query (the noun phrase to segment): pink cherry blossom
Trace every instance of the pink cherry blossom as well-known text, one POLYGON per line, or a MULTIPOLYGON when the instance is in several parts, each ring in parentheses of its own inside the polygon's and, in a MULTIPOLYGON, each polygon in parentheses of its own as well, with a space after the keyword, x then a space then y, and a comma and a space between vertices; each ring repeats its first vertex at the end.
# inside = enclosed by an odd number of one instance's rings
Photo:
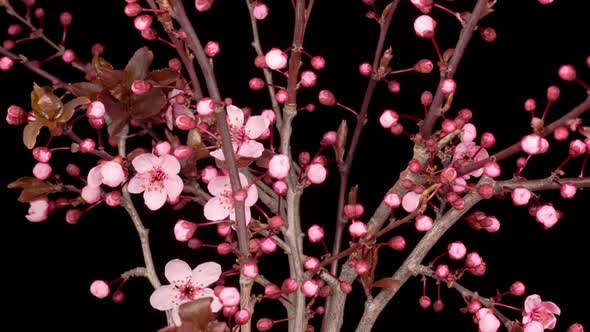
POLYGON ((417 230, 421 232, 425 232, 429 231, 432 227, 433 225, 433 221, 431 217, 425 215, 421 215, 416 218, 415 222, 415 226, 417 230))
POLYGON ((285 178, 288 174, 290 169, 290 164, 288 156, 281 154, 277 154, 272 157, 269 162, 268 167, 268 172, 271 177, 281 180, 285 178))
POLYGON ((31 222, 40 222, 46 220, 48 216, 50 209, 51 205, 48 199, 44 198, 35 200, 29 202, 30 206, 28 210, 28 214, 24 217, 31 222))
POLYGON ((86 203, 91 204, 98 202, 101 198, 101 194, 102 192, 100 187, 98 187, 87 185, 82 188, 81 196, 86 203))
POLYGON ((304 295, 308 297, 313 297, 317 295, 319 291, 319 286, 316 281, 311 280, 307 280, 303 282, 301 289, 304 295))
POLYGON ((183 96, 184 92, 178 89, 172 89, 168 94, 167 98, 169 102, 169 104, 166 110, 165 115, 166 123, 169 130, 172 130, 175 123, 180 129, 184 130, 188 129, 186 126, 186 122, 190 122, 191 119, 194 124, 194 116, 192 111, 187 108, 185 104, 177 102, 177 96, 183 96), (185 125, 183 128, 183 123, 185 125))
POLYGON ((236 287, 224 287, 219 293, 219 299, 223 305, 224 306, 236 306, 240 304, 240 294, 236 287))
POLYGON ((464 143, 473 142, 477 135, 477 131, 476 127, 472 124, 470 123, 466 123, 462 128, 462 132, 460 136, 462 142, 464 143))
POLYGON ((87 182, 89 186, 97 187, 104 184, 110 187, 116 187, 120 185, 125 178, 125 173, 121 165, 114 161, 108 161, 100 164, 94 167, 89 171, 88 175, 87 182))
POLYGON ((384 201, 384 203, 391 208, 397 208, 401 204, 401 200, 398 194, 396 193, 389 193, 385 196, 384 201))
POLYGON ((561 196, 564 198, 570 199, 574 197, 576 193, 577 189, 575 185, 571 183, 566 183, 561 186, 560 191, 561 196))
POLYGON ((208 262, 198 265, 195 269, 191 270, 189 265, 185 262, 179 259, 173 259, 166 264, 165 269, 165 276, 171 285, 164 285, 157 288, 150 297, 150 303, 154 309, 163 311, 171 309, 174 320, 177 325, 181 324, 180 318, 178 314, 178 307, 184 303, 201 298, 208 297, 213 298, 210 307, 213 312, 221 310, 222 304, 211 288, 205 288, 218 280, 221 274, 221 266, 214 262, 208 262))
MULTIPOLYGON (((230 220, 235 220, 235 216, 234 201, 229 176, 218 176, 209 182, 208 187, 208 191, 214 196, 204 205, 204 214, 207 219, 212 221, 223 220, 229 217, 230 220)), ((250 206, 253 206, 258 199, 258 192, 255 185, 248 186, 248 181, 245 175, 240 173, 239 176, 242 187, 247 187, 247 196, 245 200, 245 207, 246 222, 249 223, 251 216, 250 206)))
POLYGON ((523 317, 522 322, 526 324, 532 321, 538 322, 542 324, 543 328, 551 330, 555 327, 556 321, 555 315, 559 315, 561 312, 559 307, 555 303, 548 301, 542 301, 540 296, 538 294, 534 294, 527 297, 525 301, 523 317))
POLYGON ((241 269, 241 273, 245 276, 249 278, 255 278, 257 277, 259 272, 257 264, 254 262, 250 261, 243 264, 241 269))
POLYGON ((448 251, 449 257, 455 260, 460 260, 464 258, 466 253, 466 247, 463 243, 459 241, 455 241, 455 242, 449 244, 448 249, 448 251))
POLYGON ((184 185, 182 180, 178 174, 180 171, 180 164, 177 158, 172 155, 157 156, 150 153, 146 153, 140 155, 133 159, 132 164, 137 173, 129 182, 128 187, 128 191, 135 194, 143 192, 143 196, 147 207, 151 210, 157 210, 163 206, 167 198, 171 200, 176 200, 182 191, 184 185))
POLYGON ((33 168, 32 172, 33 174, 37 179, 44 180, 50 177, 52 173, 52 168, 48 163, 42 162, 38 162, 33 168))
MULTIPOLYGON (((461 160, 476 161, 487 159, 489 155, 486 149, 481 147, 477 145, 473 142, 463 142, 456 145, 452 161, 454 163, 461 160)), ((483 167, 468 174, 469 176, 480 177, 483 173, 483 167)))
POLYGON ((557 223, 558 219, 558 215, 557 212, 553 206, 549 205, 545 205, 537 209, 536 214, 536 219, 539 223, 543 224, 545 228, 549 228, 553 226, 557 223))
POLYGON ((318 258, 309 256, 305 258, 304 264, 304 268, 307 270, 313 271, 313 272, 317 271, 320 267, 320 262, 318 258))
POLYGON ((379 121, 382 127, 387 129, 391 128, 394 124, 396 124, 399 119, 399 115, 395 111, 387 109, 382 113, 382 114, 379 119, 379 121))
POLYGON ((203 116, 207 116, 212 114, 213 113, 215 108, 215 104, 213 100, 211 98, 205 97, 204 97, 197 102, 197 113, 203 116))
POLYGON ((499 328, 501 324, 499 320, 495 316, 491 310, 487 308, 481 308, 476 314, 476 318, 478 322, 480 332, 496 332, 499 328))
POLYGON ((353 221, 349 227, 349 231, 350 233, 353 237, 362 237, 367 234, 368 230, 367 225, 364 223, 359 221, 355 221, 354 223, 353 221))
MULTIPOLYGON (((264 150, 264 146, 255 140, 260 137, 269 126, 270 124, 268 120, 262 116, 250 116, 244 125, 244 112, 239 108, 233 105, 227 105, 227 119, 231 136, 233 149, 239 156, 247 158, 257 158, 261 156, 264 150)), ((210 155, 219 160, 225 160, 222 149, 220 148, 211 152, 210 155)))
POLYGON ((266 64, 270 69, 277 70, 284 68, 287 66, 288 60, 287 55, 281 50, 277 48, 272 48, 265 56, 265 60, 266 64))
POLYGON ((269 10, 268 6, 261 2, 259 0, 255 5, 252 13, 255 18, 259 20, 262 20, 266 18, 268 14, 269 10))

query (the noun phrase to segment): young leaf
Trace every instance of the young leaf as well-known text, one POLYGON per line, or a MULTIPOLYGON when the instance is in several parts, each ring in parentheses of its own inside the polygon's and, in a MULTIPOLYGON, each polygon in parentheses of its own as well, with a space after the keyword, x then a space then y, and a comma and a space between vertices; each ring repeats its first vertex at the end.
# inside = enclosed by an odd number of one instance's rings
POLYGON ((207 329, 211 313, 210 305, 212 301, 212 297, 205 297, 182 304, 179 308, 179 315, 181 319, 183 328, 186 326, 190 328, 186 331, 197 332, 207 332, 207 329))
POLYGON ((140 80, 144 79, 147 75, 150 66, 153 60, 154 54, 146 47, 142 47, 136 51, 129 61, 124 70, 131 76, 129 78, 132 82, 136 80, 140 80))
POLYGON ((40 131, 43 126, 39 121, 35 121, 28 123, 25 127, 23 131, 23 142, 28 149, 33 149, 35 146, 37 137, 40 131))
POLYGON ((335 152, 337 164, 341 167, 344 163, 343 157, 344 159, 345 149, 347 140, 348 130, 347 123, 344 119, 340 125, 337 131, 337 136, 336 143, 333 147, 335 152))
POLYGON ((388 277, 380 279, 372 284, 372 287, 376 287, 388 289, 395 292, 396 291, 400 288, 400 280, 389 277, 388 277))
POLYGON ((24 203, 36 200, 42 198, 46 197, 48 194, 60 191, 60 187, 50 183, 43 181, 31 176, 22 177, 13 182, 8 184, 7 188, 12 189, 22 189, 21 195, 19 196, 18 201, 24 203))

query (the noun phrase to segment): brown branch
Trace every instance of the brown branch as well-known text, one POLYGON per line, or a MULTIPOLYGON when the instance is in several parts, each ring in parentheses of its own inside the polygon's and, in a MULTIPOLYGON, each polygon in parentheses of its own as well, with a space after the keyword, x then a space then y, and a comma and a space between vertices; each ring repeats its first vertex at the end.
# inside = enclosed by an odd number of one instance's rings
POLYGON ((590 187, 590 177, 563 178, 549 177, 547 178, 534 180, 518 179, 503 181, 498 181, 494 183, 494 192, 498 194, 509 192, 518 187, 523 187, 531 191, 559 190, 563 184, 570 183, 579 188, 585 188, 590 187))
POLYGON ((68 88, 62 81, 62 80, 52 74, 37 66, 33 65, 24 55, 20 55, 15 54, 0 46, 0 54, 1 54, 22 65, 30 71, 50 81, 54 88, 68 88))
MULTIPOLYGON (((383 78, 375 72, 371 77, 368 84, 355 127, 353 135, 346 157, 344 164, 340 167, 340 182, 337 211, 337 220, 333 246, 332 251, 333 256, 341 250, 342 235, 347 220, 343 211, 345 203, 350 171, 354 157, 366 120, 369 106, 373 96, 376 85, 383 78)), ((374 55, 373 64, 374 71, 381 70, 381 62, 385 38, 395 12, 400 0, 395 0, 390 3, 390 9, 380 25, 380 33, 374 55)), ((338 267, 337 261, 334 261, 330 268, 331 273, 336 275, 338 267)))
MULTIPOLYGON (((276 94, 272 77, 271 71, 267 68, 262 68, 263 74, 266 82, 269 95, 271 101, 272 107, 276 115, 276 126, 280 129, 282 125, 282 115, 280 111, 280 107, 276 99, 276 94)), ((257 56, 263 56, 264 54, 262 50, 260 40, 258 28, 257 19, 253 15, 254 2, 250 0, 246 0, 247 7, 249 12, 251 28, 252 28, 253 40, 252 45, 256 52, 257 56)))
MULTIPOLYGON (((475 30, 478 22, 488 8, 488 0, 478 0, 471 14, 467 23, 462 30, 454 50, 451 60, 446 69, 441 69, 441 83, 446 79, 452 79, 459 65, 463 55, 475 30)), ((433 128, 438 118, 442 115, 442 111, 441 107, 444 100, 444 95, 441 88, 441 85, 439 84, 431 105, 420 131, 424 139, 427 139, 431 136, 433 128)))
MULTIPOLYGON (((500 161, 505 159, 523 150, 522 149, 519 141, 488 158, 477 162, 470 163, 466 165, 458 170, 458 176, 464 175, 482 167, 487 162, 491 160, 500 161)), ((590 109, 590 95, 589 97, 562 117, 545 127, 543 131, 538 135, 544 137, 552 133, 557 128, 561 126, 566 126, 569 121, 579 117, 590 109)))
MULTIPOLYGON (((400 281, 400 289, 413 273, 412 271, 419 265, 431 249, 454 223, 482 199, 476 192, 472 192, 464 197, 464 209, 458 210, 453 208, 446 212, 443 217, 436 220, 431 230, 426 233, 407 258, 394 274, 393 278, 400 281)), ((370 331, 382 310, 386 305, 397 293, 397 291, 382 289, 374 299, 368 299, 365 304, 365 309, 360 322, 356 330, 357 332, 370 331)), ((488 179, 482 179, 480 183, 487 183, 488 179)))

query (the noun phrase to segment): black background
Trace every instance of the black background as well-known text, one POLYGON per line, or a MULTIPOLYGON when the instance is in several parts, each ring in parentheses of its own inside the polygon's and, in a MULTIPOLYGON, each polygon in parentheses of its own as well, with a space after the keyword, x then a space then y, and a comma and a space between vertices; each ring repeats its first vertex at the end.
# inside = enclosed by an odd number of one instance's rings
MULTIPOLYGON (((87 291, 93 279, 113 280, 124 271, 143 264, 137 236, 124 211, 101 206, 86 214, 78 225, 66 225, 63 211, 54 212, 46 222, 33 224, 24 218, 29 205, 16 202, 18 192, 2 189, 2 296, 5 306, 3 325, 22 326, 24 331, 60 329, 66 331, 152 331, 164 325, 164 317, 149 306, 150 288, 145 280, 130 280, 123 288, 127 298, 120 304, 94 298, 87 291)), ((557 0, 551 6, 542 6, 533 0, 499 1, 497 11, 480 24, 497 28, 498 38, 494 44, 475 36, 456 77, 459 87, 452 112, 470 107, 480 132, 493 131, 499 143, 493 152, 512 143, 527 132, 529 115, 522 108, 525 98, 536 97, 539 109, 544 107, 545 90, 551 83, 562 87, 562 97, 551 110, 548 119, 555 119, 585 99, 585 92, 577 84, 560 82, 556 71, 563 63, 575 64, 580 78, 590 80, 585 61, 590 52, 587 1, 557 0)), ((460 221, 430 253, 431 259, 443 251, 448 242, 460 239, 483 256, 489 267, 485 277, 467 276, 462 282, 485 296, 493 295, 496 288, 506 290, 513 281, 522 280, 530 293, 539 293, 545 299, 554 301, 563 309, 556 330, 563 331, 573 322, 589 323, 587 314, 588 276, 582 272, 588 261, 588 193, 580 192, 573 201, 564 201, 555 193, 542 193, 541 201, 552 201, 566 215, 553 229, 543 230, 523 208, 514 208, 508 199, 482 203, 477 207, 497 216, 503 224, 499 234, 475 232, 460 221)), ((306 52, 326 56, 327 66, 319 75, 317 88, 300 92, 300 104, 314 101, 320 88, 333 90, 340 102, 358 109, 368 81, 358 75, 358 64, 371 61, 378 32, 377 24, 363 16, 367 9, 360 0, 318 0, 314 8, 305 43, 306 52)), ((423 90, 436 88, 437 75, 400 74, 401 94, 393 95, 381 84, 369 111, 369 119, 350 183, 360 184, 360 199, 371 212, 410 156, 411 146, 408 137, 394 137, 375 122, 383 108, 392 107, 401 113, 420 115, 419 95, 423 90)), ((270 106, 265 92, 250 92, 247 87, 248 78, 261 75, 253 65, 253 52, 245 2, 232 0, 217 0, 209 13, 196 14, 191 1, 186 2, 202 40, 219 40, 223 51, 215 61, 222 96, 231 97, 238 106, 250 106, 257 110, 270 106)), ((89 61, 91 44, 102 41, 106 48, 105 57, 120 69, 137 48, 145 44, 123 13, 124 1, 87 1, 57 0, 37 2, 47 8, 46 33, 56 41, 60 36, 57 18, 61 10, 71 10, 75 19, 66 44, 89 61)), ((424 331, 435 329, 476 331, 470 317, 457 311, 464 304, 454 291, 443 289, 444 311, 438 314, 420 309, 416 302, 421 292, 419 280, 410 280, 383 313, 375 330, 424 331)), ((183 258, 192 265, 216 258, 211 248, 195 252, 174 241, 171 230, 177 217, 203 221, 200 206, 178 213, 167 206, 156 212, 141 211, 150 230, 155 263, 162 277, 164 263, 173 258, 183 258)), ((436 55, 429 41, 415 37, 411 24, 419 12, 407 1, 402 1, 387 40, 394 52, 393 69, 410 67, 423 56, 434 60, 436 55)), ((315 152, 322 133, 336 128, 344 117, 352 124, 354 119, 341 109, 320 107, 312 114, 302 114, 295 119, 294 151, 305 149, 315 152)), ((330 229, 335 213, 338 171, 333 166, 326 185, 309 188, 303 198, 302 212, 304 225, 318 223, 330 229)), ((21 142, 22 129, 2 124, 2 188, 18 177, 30 175, 34 160, 21 142)), ((288 48, 291 41, 293 12, 288 1, 272 0, 268 19, 259 23, 265 51, 272 47, 288 48)), ((32 82, 47 83, 17 66, 9 73, 0 72, 0 110, 16 103, 28 109, 32 82)), ((537 158, 523 176, 546 177, 567 155, 567 144, 562 142, 550 155, 537 158)), ((456 20, 436 9, 432 14, 438 21, 436 38, 442 49, 452 47, 461 28, 456 20)), ((351 330, 362 313, 362 292, 358 286, 346 309, 345 331, 351 330)), ((265 258, 260 261, 260 269, 279 284, 287 268, 284 260, 265 258)), ((78 73, 55 60, 45 67, 71 83, 82 79, 78 73)), ((393 272, 404 256, 385 251, 378 272, 384 276, 393 272)), ((160 43, 147 43, 156 53, 154 68, 164 67, 174 51, 160 43)), ((15 50, 39 59, 51 54, 47 46, 35 41, 15 50)), ((277 320, 285 315, 273 302, 263 302, 259 311, 277 320)), ((76 162, 82 158, 59 151, 51 162, 56 170, 66 161, 76 162)), ((466 10, 475 1, 445 2, 451 9, 466 10)), ((581 162, 577 159, 564 168, 572 177, 579 173, 581 162)), ((401 230, 411 245, 417 242, 418 236, 409 227, 401 230)), ((502 175, 508 178, 513 170, 513 160, 508 160, 502 175)), ((523 298, 507 298, 507 303, 522 307, 523 298)), ((1 12, 0 19, 3 30, 11 20, 1 12)), ((200 238, 214 244, 218 238, 206 235, 200 238)), ((305 253, 320 254, 319 248, 310 246, 305 253)), ((435 296, 435 286, 429 283, 428 295, 435 296)), ((415 126, 406 121, 406 131, 415 132, 415 126)), ((504 311, 509 317, 520 318, 518 312, 504 311)), ((274 327, 276 331, 284 330, 286 324, 274 327)), ((221 259, 226 268, 232 259, 221 259)))

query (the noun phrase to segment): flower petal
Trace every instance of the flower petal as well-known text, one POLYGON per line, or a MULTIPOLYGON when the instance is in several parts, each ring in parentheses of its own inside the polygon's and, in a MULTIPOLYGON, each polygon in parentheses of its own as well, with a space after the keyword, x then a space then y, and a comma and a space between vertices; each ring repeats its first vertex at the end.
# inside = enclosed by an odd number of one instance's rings
POLYGON ((172 200, 176 199, 182 192, 184 185, 184 184, 180 176, 176 175, 170 175, 164 182, 164 187, 167 194, 172 200))
POLYGON ((149 190, 145 190, 143 195, 146 206, 152 211, 157 210, 163 206, 166 201, 167 196, 166 191, 161 188, 163 190, 155 190, 153 189, 149 190))
POLYGON ((165 173, 169 175, 174 175, 179 173, 181 168, 180 164, 178 160, 175 156, 168 154, 160 157, 159 158, 159 162, 161 167, 164 172, 165 173))
POLYGON ((222 220, 228 217, 230 210, 234 209, 229 205, 227 201, 219 197, 213 197, 205 204, 204 209, 204 215, 206 219, 211 221, 222 220))
POLYGON ((225 193, 232 190, 231 189, 231 188, 229 176, 218 176, 216 177, 210 181, 207 187, 208 191, 214 196, 220 196, 225 193))
POLYGON ((243 157, 252 158, 257 158, 261 156, 264 150, 264 146, 261 143, 254 140, 249 140, 243 144, 239 146, 238 155, 243 157))
POLYGON ((542 306, 546 308, 549 311, 555 314, 560 315, 561 312, 559 307, 553 302, 549 301, 544 301, 543 303, 542 301, 542 306))
POLYGON ((213 157, 219 160, 224 161, 225 159, 222 149, 221 148, 210 152, 209 154, 213 157))
MULTIPOLYGON (((251 212, 250 208, 246 206, 245 209, 245 216, 246 224, 249 224, 251 220, 251 212)), ((231 209, 229 216, 229 219, 235 221, 236 221, 235 209, 231 209)))
POLYGON ((106 185, 113 188, 119 186, 125 178, 125 174, 121 165, 116 162, 110 161, 103 164, 101 168, 102 182, 106 185))
POLYGON ((170 285, 165 285, 160 287, 159 287, 154 291, 150 297, 150 303, 152 307, 158 310, 162 311, 171 309, 174 305, 174 299, 177 292, 178 292, 174 286, 170 285))
POLYGON ((100 165, 93 167, 89 172, 87 178, 87 182, 89 186, 93 187, 97 187, 101 185, 103 179, 101 171, 102 165, 100 165))
POLYGON ((150 153, 146 153, 140 155, 133 159, 132 164, 135 169, 138 173, 143 173, 148 172, 148 171, 153 169, 159 162, 159 158, 156 156, 150 153))
POLYGON ((176 281, 185 281, 186 279, 191 277, 192 273, 190 266, 182 260, 178 259, 173 259, 166 264, 165 269, 165 276, 170 283, 174 283, 176 281))
POLYGON ((246 123, 245 128, 245 132, 247 136, 251 139, 255 139, 262 135, 269 125, 269 123, 267 119, 261 116, 251 116, 246 123))
POLYGON ((248 192, 247 190, 248 195, 245 201, 245 205, 248 207, 250 207, 254 205, 258 199, 258 191, 256 185, 252 185, 248 187, 248 192))
POLYGON ((208 288, 204 288, 196 294, 196 298, 199 299, 197 298, 211 297, 212 301, 210 305, 210 308, 212 312, 218 312, 223 306, 218 297, 214 295, 214 291, 212 289, 208 288))
POLYGON ((172 309, 172 315, 174 322, 176 326, 180 326, 182 325, 182 321, 179 315, 179 306, 174 306, 172 309))
POLYGON ((231 127, 236 128, 242 128, 244 123, 244 116, 243 111, 239 108, 233 105, 229 105, 225 108, 227 109, 227 113, 228 123, 231 127))
POLYGON ((135 194, 140 193, 144 191, 147 184, 149 175, 145 174, 137 174, 129 181, 128 186, 128 191, 135 194))
POLYGON ((192 272, 192 280, 193 284, 199 288, 204 288, 210 285, 219 279, 222 272, 221 266, 215 262, 207 262, 198 265, 192 272))
POLYGON ((540 305, 542 301, 541 302, 541 298, 538 294, 535 294, 528 296, 525 301, 525 312, 528 313, 532 312, 534 308, 540 305))

